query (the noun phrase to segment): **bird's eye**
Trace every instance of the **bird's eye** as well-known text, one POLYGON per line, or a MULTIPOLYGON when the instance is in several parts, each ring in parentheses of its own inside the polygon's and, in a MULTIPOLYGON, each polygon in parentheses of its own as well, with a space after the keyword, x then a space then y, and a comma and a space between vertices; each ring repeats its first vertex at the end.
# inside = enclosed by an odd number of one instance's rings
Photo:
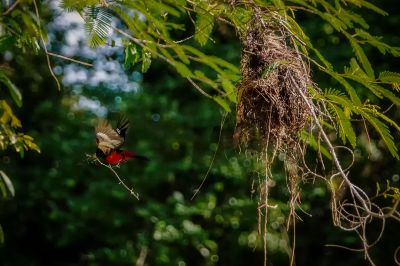
POLYGON ((99 140, 100 139, 96 138, 96 144, 99 144, 99 140))

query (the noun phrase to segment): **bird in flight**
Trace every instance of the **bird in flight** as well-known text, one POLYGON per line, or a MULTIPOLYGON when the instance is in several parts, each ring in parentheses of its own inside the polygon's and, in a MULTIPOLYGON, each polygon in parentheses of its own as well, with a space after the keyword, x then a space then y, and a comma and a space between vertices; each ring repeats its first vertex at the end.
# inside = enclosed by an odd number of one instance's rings
POLYGON ((96 140, 96 156, 111 165, 118 165, 122 162, 127 161, 131 159, 135 159, 148 160, 148 158, 143 156, 138 155, 133 152, 126 150, 121 149, 125 141, 127 131, 129 127, 129 122, 126 117, 122 116, 118 121, 115 130, 107 120, 99 120, 95 128, 96 140))

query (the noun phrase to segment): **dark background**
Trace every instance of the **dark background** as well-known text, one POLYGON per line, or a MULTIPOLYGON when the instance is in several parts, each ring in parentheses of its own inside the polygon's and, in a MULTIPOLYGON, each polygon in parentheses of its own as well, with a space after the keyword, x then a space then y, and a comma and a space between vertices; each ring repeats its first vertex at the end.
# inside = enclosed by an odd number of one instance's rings
MULTIPOLYGON (((237 149, 233 144, 234 115, 229 113, 220 134, 220 127, 225 115, 216 104, 202 96, 163 62, 154 61, 149 71, 143 75, 134 68, 124 72, 113 71, 139 86, 134 92, 112 87, 113 80, 93 84, 75 81, 65 82, 62 92, 57 90, 48 70, 44 55, 31 56, 13 51, 14 56, 11 64, 15 70, 14 80, 23 93, 24 105, 17 112, 22 121, 25 131, 33 136, 41 149, 41 154, 30 152, 22 159, 10 151, 0 154, 1 168, 12 178, 16 191, 15 198, 0 200, 0 221, 5 234, 5 243, 0 249, 0 265, 8 266, 31 265, 135 265, 141 253, 146 254, 145 265, 262 265, 263 257, 261 238, 257 232, 257 194, 254 190, 262 173, 255 157, 237 149), (150 158, 149 162, 134 161, 122 165, 117 171, 140 195, 139 202, 125 190, 107 168, 89 163, 85 154, 93 154, 95 150, 94 126, 100 106, 107 109, 109 119, 117 119, 119 113, 126 113, 132 124, 125 147, 150 158), (203 187, 195 199, 189 200, 211 165, 211 170, 203 187), (82 99, 90 100, 92 107, 82 99), (212 159, 216 151, 215 161, 212 165, 212 159)), ((329 192, 325 184, 319 181, 302 185, 302 205, 311 216, 298 212, 303 221, 297 221, 296 236, 296 265, 366 265, 363 254, 336 248, 327 248, 324 244, 340 244, 359 248, 359 240, 354 233, 344 232, 332 225, 329 192)), ((279 207, 270 211, 269 222, 269 265, 289 265, 288 255, 292 232, 285 231, 288 194, 282 167, 278 164, 273 170, 276 184, 272 192, 272 202, 279 207)), ((400 165, 379 142, 375 144, 379 154, 370 159, 361 138, 366 137, 360 124, 359 133, 359 157, 350 174, 352 180, 373 195, 376 189, 376 181, 384 185, 388 179, 398 186, 395 176, 400 174, 400 165)), ((297 18, 318 48, 340 69, 347 64, 351 49, 344 40, 333 36, 328 25, 311 15, 303 14, 297 18)), ((378 5, 391 13, 385 18, 368 11, 362 12, 370 25, 372 34, 382 36, 391 45, 400 46, 400 14, 397 0, 385 0, 378 5)), ((211 43, 205 48, 206 52, 220 56, 233 63, 240 64, 240 45, 233 30, 222 24, 217 24, 214 30, 216 43, 211 43)), ((399 225, 388 220, 383 238, 370 252, 377 265, 393 265, 393 254, 400 241, 399 225)), ((377 71, 384 70, 400 71, 399 59, 383 55, 371 47, 366 47, 369 58, 377 71)), ((61 28, 54 25, 48 30, 53 37, 51 50, 63 52, 65 33, 76 25, 61 28)), ((123 63, 123 50, 117 48, 110 51, 98 51, 99 65, 109 61, 123 63)), ((59 68, 59 76, 85 71, 88 77, 95 74, 91 69, 69 67, 67 62, 54 59, 59 68)), ((332 87, 332 81, 314 69, 313 77, 324 88, 332 87)), ((375 238, 380 224, 373 221, 368 228, 371 240, 375 238)), ((50 23, 56 15, 44 7, 45 20, 50 23)), ((396 106, 388 111, 399 121, 400 112, 396 106)), ((79 41, 78 48, 86 45, 79 41)))

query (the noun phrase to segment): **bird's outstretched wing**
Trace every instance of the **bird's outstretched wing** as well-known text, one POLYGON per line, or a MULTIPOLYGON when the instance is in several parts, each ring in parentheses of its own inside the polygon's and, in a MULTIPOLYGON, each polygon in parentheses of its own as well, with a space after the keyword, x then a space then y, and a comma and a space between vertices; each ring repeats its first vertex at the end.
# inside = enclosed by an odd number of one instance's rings
MULTIPOLYGON (((117 149, 123 145, 124 139, 125 135, 124 135, 123 136, 116 131, 118 130, 114 130, 108 121, 104 120, 99 120, 95 128, 96 140, 97 148, 101 150, 104 154, 104 155, 108 155, 111 151, 117 149)), ((120 133, 122 129, 124 133, 125 134, 127 129, 127 128, 123 127, 119 129, 120 133)), ((128 124, 129 126, 129 121, 128 124)))
POLYGON ((128 117, 121 115, 117 123, 116 129, 115 130, 121 137, 125 139, 126 134, 128 129, 129 129, 130 124, 128 119, 126 118, 128 117))

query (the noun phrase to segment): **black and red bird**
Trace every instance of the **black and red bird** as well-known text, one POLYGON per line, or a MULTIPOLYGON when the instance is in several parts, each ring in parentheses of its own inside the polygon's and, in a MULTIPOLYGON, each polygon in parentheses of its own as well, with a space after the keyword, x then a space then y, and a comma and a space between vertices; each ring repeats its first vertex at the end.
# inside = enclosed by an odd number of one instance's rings
POLYGON ((96 148, 96 155, 100 158, 106 162, 111 165, 117 165, 122 162, 127 161, 131 159, 135 159, 148 160, 146 157, 138 155, 133 152, 126 150, 122 150, 121 148, 125 141, 126 134, 129 127, 129 120, 125 117, 121 117, 118 121, 115 129, 113 129, 111 125, 108 121, 104 120, 99 120, 95 128, 97 150, 96 148))

